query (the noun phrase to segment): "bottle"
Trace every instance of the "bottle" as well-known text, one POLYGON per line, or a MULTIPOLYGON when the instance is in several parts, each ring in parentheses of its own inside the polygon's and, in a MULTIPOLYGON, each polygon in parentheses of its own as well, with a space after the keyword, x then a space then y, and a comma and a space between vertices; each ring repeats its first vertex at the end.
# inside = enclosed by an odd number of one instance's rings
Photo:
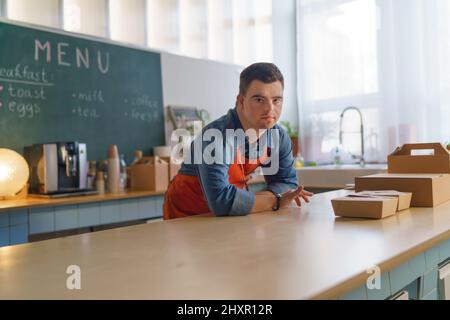
POLYGON ((120 193, 120 162, 117 145, 110 145, 108 149, 108 170, 107 189, 109 193, 120 193))
POLYGON ((334 154, 334 164, 336 165, 340 165, 341 163, 341 152, 339 147, 336 147, 334 154))
POLYGON ((101 195, 105 194, 105 185, 104 174, 102 171, 98 171, 96 175, 95 184, 97 192, 101 195))
POLYGON ((124 192, 127 186, 127 168, 126 163, 124 159, 124 154, 120 154, 120 192, 124 192))
POLYGON ((101 171, 103 174, 105 183, 106 185, 107 181, 108 161, 106 160, 101 160, 99 164, 99 170, 97 171, 101 171))
POLYGON ((87 178, 87 188, 90 189, 94 189, 95 185, 94 184, 96 176, 96 161, 92 161, 89 161, 89 168, 87 178))
POLYGON ((299 151, 297 155, 295 158, 294 167, 295 169, 299 169, 303 167, 304 167, 304 159, 299 151))

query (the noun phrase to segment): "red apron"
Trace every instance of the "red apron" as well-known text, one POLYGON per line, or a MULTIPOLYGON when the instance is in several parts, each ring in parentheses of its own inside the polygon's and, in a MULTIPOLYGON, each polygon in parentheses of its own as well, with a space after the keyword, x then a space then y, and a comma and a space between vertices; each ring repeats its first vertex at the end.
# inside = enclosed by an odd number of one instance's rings
MULTIPOLYGON (((211 212, 209 208, 201 187, 198 176, 190 176, 178 173, 171 182, 166 193, 163 208, 165 220, 184 217, 211 212)), ((235 160, 230 166, 228 170, 229 178, 229 183, 240 189, 247 189, 247 177, 255 171, 268 157, 267 148, 265 148, 264 153, 255 163, 248 163, 249 161, 242 156, 239 149, 236 150, 236 155, 235 160)))

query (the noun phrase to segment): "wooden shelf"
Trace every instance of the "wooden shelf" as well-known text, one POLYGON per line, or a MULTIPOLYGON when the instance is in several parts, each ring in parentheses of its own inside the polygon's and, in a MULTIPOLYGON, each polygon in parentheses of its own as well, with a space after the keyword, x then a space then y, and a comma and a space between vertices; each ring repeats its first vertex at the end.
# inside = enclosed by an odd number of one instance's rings
POLYGON ((9 200, 0 200, 0 212, 13 209, 19 209, 43 207, 54 206, 69 205, 86 203, 99 202, 124 199, 164 195, 165 191, 126 191, 128 192, 117 194, 91 195, 52 199, 29 196, 25 199, 9 200))

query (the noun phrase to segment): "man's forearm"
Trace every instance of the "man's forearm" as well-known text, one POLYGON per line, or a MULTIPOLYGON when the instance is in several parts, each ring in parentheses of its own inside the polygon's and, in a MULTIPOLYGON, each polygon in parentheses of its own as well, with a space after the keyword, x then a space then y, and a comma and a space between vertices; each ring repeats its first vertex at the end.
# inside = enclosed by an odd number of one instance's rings
POLYGON ((254 204, 250 213, 255 213, 265 211, 272 211, 272 209, 276 204, 276 198, 272 192, 268 191, 264 191, 256 193, 255 194, 254 204))

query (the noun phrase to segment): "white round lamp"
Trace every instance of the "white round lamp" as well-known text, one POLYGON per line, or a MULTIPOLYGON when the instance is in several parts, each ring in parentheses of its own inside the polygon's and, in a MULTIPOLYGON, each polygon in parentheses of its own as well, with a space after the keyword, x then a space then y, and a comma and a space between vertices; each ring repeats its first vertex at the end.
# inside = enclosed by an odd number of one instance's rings
POLYGON ((12 196, 19 192, 23 188, 27 182, 29 177, 29 168, 27 163, 25 159, 18 153, 14 151, 8 149, 0 148, 0 197, 12 196))

